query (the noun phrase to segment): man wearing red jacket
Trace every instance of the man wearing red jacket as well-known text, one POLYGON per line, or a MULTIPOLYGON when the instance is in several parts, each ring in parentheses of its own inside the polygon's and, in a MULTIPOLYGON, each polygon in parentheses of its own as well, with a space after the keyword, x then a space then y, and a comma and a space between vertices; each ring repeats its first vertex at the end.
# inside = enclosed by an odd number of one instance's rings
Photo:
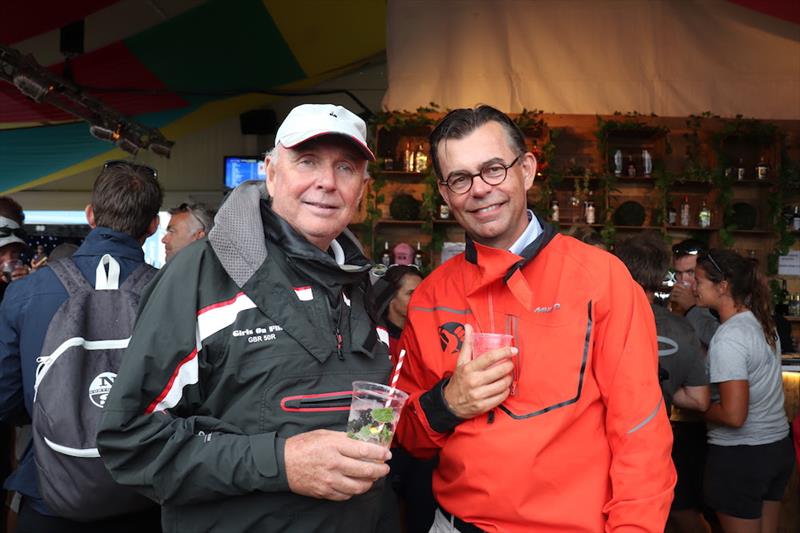
POLYGON ((439 454, 440 461, 432 486, 439 506, 432 531, 542 532, 663 531, 676 479, 670 456, 672 438, 658 380, 655 322, 646 297, 622 263, 608 253, 558 233, 526 208, 526 192, 533 183, 537 161, 526 147, 523 133, 505 114, 488 106, 451 111, 431 133, 431 155, 441 194, 468 237, 466 251, 433 272, 414 292, 400 345, 408 351, 398 387, 412 395, 397 432, 401 445, 421 458, 439 454), (472 341, 474 331, 512 333, 515 347, 495 349, 473 358, 472 341), (516 364, 519 380, 514 395, 509 393, 516 364))

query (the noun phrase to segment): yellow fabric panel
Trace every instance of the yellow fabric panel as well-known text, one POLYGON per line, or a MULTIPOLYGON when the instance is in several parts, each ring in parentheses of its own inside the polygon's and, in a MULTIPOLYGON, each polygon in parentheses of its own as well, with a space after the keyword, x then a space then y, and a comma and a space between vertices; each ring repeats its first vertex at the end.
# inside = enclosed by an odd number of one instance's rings
POLYGON ((304 0, 302 13, 298 11, 298 3, 284 0, 262 0, 298 62, 309 77, 362 60, 384 51, 386 46, 386 0, 304 0))

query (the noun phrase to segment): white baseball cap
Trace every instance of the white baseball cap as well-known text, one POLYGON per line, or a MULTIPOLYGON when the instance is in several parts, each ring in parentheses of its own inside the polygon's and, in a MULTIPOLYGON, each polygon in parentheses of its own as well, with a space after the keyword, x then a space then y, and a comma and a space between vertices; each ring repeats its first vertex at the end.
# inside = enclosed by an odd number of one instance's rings
POLYGON ((27 247, 27 243, 21 237, 24 233, 19 223, 12 219, 0 216, 0 248, 4 247, 11 244, 19 243, 27 247))
POLYGON ((344 107, 327 104, 303 104, 292 109, 277 131, 275 144, 279 143, 286 148, 292 148, 310 139, 325 135, 342 135, 355 142, 364 154, 368 160, 375 161, 375 156, 367 145, 366 138, 367 133, 365 121, 344 107))

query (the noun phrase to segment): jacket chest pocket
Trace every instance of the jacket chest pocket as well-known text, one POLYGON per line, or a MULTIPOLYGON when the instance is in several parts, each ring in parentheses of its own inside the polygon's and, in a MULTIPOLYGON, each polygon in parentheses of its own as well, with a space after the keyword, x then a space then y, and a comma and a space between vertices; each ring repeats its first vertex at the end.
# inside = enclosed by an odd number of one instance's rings
POLYGON ((352 382, 356 380, 364 380, 382 383, 386 381, 386 370, 361 370, 325 371, 319 368, 316 372, 284 377, 265 388, 261 395, 259 410, 259 430, 263 432, 274 431, 285 437, 316 429, 326 429, 338 431, 346 430, 352 395, 352 382))
POLYGON ((576 403, 581 395, 591 352, 592 334, 591 302, 581 312, 572 314, 573 320, 549 320, 556 317, 535 317, 531 320, 520 323, 517 335, 517 345, 519 349, 519 379, 516 396, 510 397, 499 408, 514 419, 532 418, 576 403))

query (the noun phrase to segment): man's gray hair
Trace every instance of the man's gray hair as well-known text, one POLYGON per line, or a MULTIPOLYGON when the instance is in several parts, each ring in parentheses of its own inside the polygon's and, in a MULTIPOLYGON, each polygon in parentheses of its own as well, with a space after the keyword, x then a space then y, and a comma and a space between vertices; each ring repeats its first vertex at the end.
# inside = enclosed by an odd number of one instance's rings
POLYGON ((171 216, 180 213, 188 213, 194 217, 201 225, 204 232, 208 234, 214 225, 214 217, 217 211, 202 203, 197 203, 191 204, 187 203, 183 203, 176 207, 169 209, 168 212, 171 216))

